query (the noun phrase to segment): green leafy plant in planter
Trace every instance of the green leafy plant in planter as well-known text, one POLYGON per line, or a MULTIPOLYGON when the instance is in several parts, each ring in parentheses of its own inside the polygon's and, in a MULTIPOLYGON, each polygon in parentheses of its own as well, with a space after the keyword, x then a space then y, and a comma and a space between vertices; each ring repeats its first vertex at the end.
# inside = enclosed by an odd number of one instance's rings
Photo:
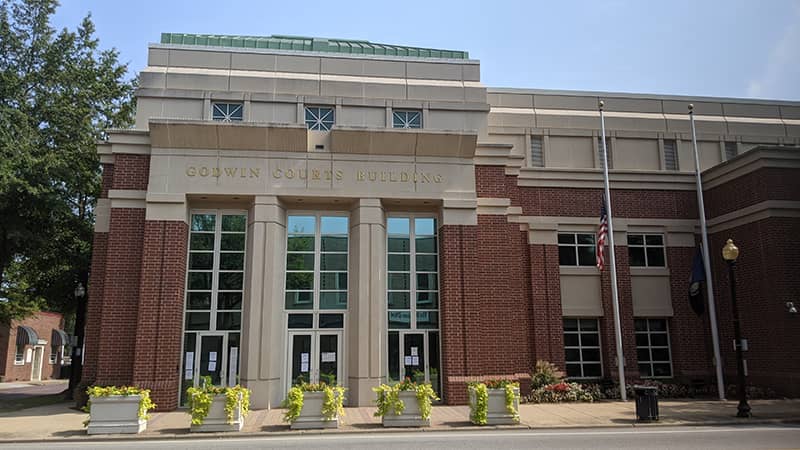
POLYGON ((293 423, 300 416, 303 406, 305 392, 323 392, 322 416, 329 420, 344 416, 344 411, 343 404, 344 400, 345 388, 340 386, 332 386, 323 382, 315 384, 302 383, 291 388, 281 406, 287 408, 283 418, 284 422, 293 423))
POLYGON ((519 413, 515 406, 515 401, 519 402, 519 383, 508 380, 488 380, 484 382, 472 382, 467 386, 475 392, 475 398, 474 403, 470 402, 470 420, 475 424, 482 425, 486 425, 488 421, 488 417, 489 389, 503 389, 505 396, 505 404, 506 410, 516 424, 519 422, 519 413))
MULTIPOLYGON (((131 386, 91 386, 87 388, 86 392, 89 397, 87 405, 82 408, 83 412, 91 413, 91 400, 95 397, 124 396, 131 396, 140 395, 138 414, 139 419, 147 421, 150 417, 148 412, 157 406, 151 399, 149 390, 131 386)), ((83 424, 87 427, 90 421, 88 418, 83 424)))
POLYGON ((400 383, 393 385, 382 384, 372 390, 378 394, 376 402, 378 409, 374 415, 377 417, 383 417, 391 412, 397 415, 401 415, 405 409, 405 404, 399 397, 400 391, 409 391, 414 392, 417 400, 421 418, 425 420, 429 419, 432 411, 432 402, 439 400, 430 383, 417 383, 407 377, 400 383))
POLYGON ((208 375, 202 378, 201 386, 197 387, 189 387, 187 390, 187 395, 189 406, 189 412, 191 416, 191 424, 200 426, 208 415, 214 397, 218 395, 225 395, 226 398, 225 409, 228 424, 234 423, 237 406, 241 401, 241 411, 242 417, 246 416, 249 412, 250 396, 250 390, 239 385, 233 387, 215 386, 208 375))

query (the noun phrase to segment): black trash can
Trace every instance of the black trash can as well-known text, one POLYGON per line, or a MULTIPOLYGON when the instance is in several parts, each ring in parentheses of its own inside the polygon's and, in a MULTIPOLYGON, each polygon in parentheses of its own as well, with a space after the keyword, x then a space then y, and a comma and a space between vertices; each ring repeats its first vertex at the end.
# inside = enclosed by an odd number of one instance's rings
POLYGON ((657 391, 657 387, 644 386, 634 385, 637 421, 658 421, 659 417, 658 406, 657 391))

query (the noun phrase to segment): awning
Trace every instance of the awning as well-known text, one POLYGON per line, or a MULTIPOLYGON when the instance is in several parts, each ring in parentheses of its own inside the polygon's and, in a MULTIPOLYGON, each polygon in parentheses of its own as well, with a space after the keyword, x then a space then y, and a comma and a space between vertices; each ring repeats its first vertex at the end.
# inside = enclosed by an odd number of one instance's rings
POLYGON ((51 345, 56 346, 63 346, 69 344, 69 338, 66 332, 62 330, 57 329, 53 329, 52 332, 51 345))
POLYGON ((17 327, 17 345, 34 345, 38 343, 39 338, 36 332, 30 327, 19 325, 17 327))

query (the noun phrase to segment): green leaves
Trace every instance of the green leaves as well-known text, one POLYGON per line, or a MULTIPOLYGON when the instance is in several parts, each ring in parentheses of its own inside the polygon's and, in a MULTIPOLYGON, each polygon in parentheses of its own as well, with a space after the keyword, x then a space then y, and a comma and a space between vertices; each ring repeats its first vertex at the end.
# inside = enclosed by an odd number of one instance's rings
POLYGON ((25 284, 27 291, 7 303, 0 321, 30 315, 30 298, 43 298, 50 309, 69 313, 74 310, 76 302, 71 294, 78 279, 85 276, 90 264, 95 202, 100 190, 100 168, 95 142, 103 137, 107 127, 128 127, 133 119, 135 81, 126 80, 128 66, 119 63, 117 50, 100 50, 89 15, 73 31, 66 29, 56 31, 49 22, 58 3, 54 0, 12 0, 0 2, 0 218, 0 297, 10 297, 9 292, 25 284), (11 264, 18 264, 18 269, 10 270, 11 264))

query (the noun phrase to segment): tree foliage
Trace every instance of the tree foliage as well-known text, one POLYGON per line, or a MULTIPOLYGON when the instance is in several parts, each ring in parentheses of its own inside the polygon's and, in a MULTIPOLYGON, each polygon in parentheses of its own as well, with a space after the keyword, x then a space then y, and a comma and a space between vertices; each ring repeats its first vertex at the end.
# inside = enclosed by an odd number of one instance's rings
POLYGON ((129 126, 133 118, 135 81, 126 80, 127 65, 119 63, 117 50, 100 50, 91 17, 87 16, 75 30, 55 30, 49 22, 59 2, 52 0, 0 0, 0 299, 0 323, 23 317, 43 304, 50 309, 68 313, 75 310, 75 300, 72 293, 76 283, 89 269, 95 203, 100 190, 100 167, 95 145, 106 129, 129 126))

